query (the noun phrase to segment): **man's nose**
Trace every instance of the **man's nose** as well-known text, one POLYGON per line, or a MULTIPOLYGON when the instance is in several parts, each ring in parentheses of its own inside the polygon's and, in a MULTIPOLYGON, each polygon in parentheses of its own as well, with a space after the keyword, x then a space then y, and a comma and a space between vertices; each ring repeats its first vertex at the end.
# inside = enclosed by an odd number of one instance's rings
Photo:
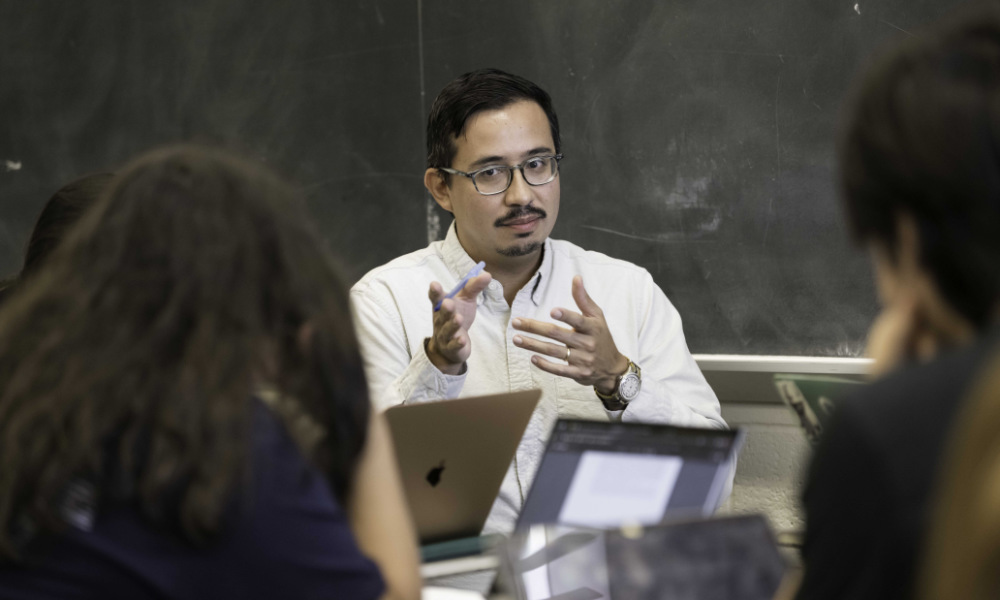
POLYGON ((506 205, 519 206, 529 204, 533 198, 533 192, 532 187, 527 183, 519 169, 513 169, 511 173, 512 177, 511 183, 505 193, 504 201, 506 205))

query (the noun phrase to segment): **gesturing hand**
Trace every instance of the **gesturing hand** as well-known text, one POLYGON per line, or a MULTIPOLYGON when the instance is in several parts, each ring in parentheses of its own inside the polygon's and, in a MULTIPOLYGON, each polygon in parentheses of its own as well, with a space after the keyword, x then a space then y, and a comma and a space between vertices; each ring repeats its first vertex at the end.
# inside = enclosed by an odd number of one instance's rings
POLYGON ((914 299, 907 297, 898 300, 890 306, 885 307, 877 317, 869 330, 866 355, 875 360, 870 372, 872 376, 879 377, 907 362, 915 360, 920 361, 926 360, 935 355, 942 341, 942 336, 932 330, 914 299))
MULTIPOLYGON (((425 350, 430 361, 443 373, 455 375, 461 372, 462 366, 471 354, 471 342, 467 332, 475 320, 477 305, 476 298, 492 280, 491 275, 485 271, 468 281, 461 291, 451 298, 444 299, 439 310, 432 313, 433 323, 433 334, 426 342, 425 350)), ((447 293, 437 281, 431 283, 428 294, 432 309, 447 293)))
POLYGON ((532 319, 517 318, 512 323, 515 329, 547 338, 552 342, 524 336, 516 336, 512 339, 515 345, 545 356, 556 358, 567 364, 560 364, 537 355, 532 357, 532 362, 542 370, 560 376, 570 378, 584 385, 594 386, 598 391, 608 394, 613 391, 617 377, 627 370, 628 360, 618 350, 609 330, 602 309, 587 295, 581 276, 575 276, 572 283, 572 295, 580 313, 562 308, 554 308, 551 313, 552 318, 570 325, 570 329, 532 319))

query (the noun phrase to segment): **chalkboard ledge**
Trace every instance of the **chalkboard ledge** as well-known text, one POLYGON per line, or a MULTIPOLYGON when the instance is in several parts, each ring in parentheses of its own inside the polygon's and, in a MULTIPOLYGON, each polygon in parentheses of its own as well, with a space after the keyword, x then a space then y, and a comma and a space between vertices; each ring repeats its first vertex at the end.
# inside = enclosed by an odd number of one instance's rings
POLYGON ((798 374, 832 374, 862 381, 866 379, 873 361, 867 358, 774 356, 694 354, 694 358, 706 379, 722 403, 783 404, 774 385, 774 375, 779 373, 798 374))

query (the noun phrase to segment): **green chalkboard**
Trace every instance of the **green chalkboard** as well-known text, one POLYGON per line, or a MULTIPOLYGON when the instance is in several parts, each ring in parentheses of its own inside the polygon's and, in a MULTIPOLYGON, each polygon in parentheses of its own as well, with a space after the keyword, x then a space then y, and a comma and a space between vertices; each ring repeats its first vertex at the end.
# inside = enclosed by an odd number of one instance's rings
POLYGON ((682 312, 689 345, 695 353, 857 355, 877 306, 865 255, 846 241, 836 196, 833 143, 839 108, 853 75, 882 44, 912 34, 959 3, 953 0, 676 0, 516 0, 504 3, 452 0, 365 1, 291 0, 284 1, 184 0, 163 3, 0 0, 0 276, 16 272, 30 227, 46 198, 64 182, 86 172, 113 168, 141 150, 170 141, 198 140, 231 146, 274 167, 301 185, 321 230, 352 276, 444 235, 450 217, 431 204, 422 186, 425 113, 440 87, 462 72, 489 65, 520 73, 550 90, 561 118, 564 144, 562 212, 553 235, 643 265, 682 312))

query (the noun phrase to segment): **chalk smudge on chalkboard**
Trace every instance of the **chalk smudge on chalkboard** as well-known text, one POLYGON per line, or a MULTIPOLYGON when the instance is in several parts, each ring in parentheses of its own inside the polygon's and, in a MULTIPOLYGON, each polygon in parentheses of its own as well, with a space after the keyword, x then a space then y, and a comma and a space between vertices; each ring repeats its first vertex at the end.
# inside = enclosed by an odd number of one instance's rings
POLYGON ((861 15, 861 11, 860 8, 859 3, 854 4, 854 8, 855 12, 859 15, 861 15))
POLYGON ((681 207, 685 208, 695 206, 703 206, 705 203, 703 199, 709 188, 710 181, 709 177, 688 178, 678 176, 673 190, 666 195, 666 203, 671 206, 681 207))
MULTIPOLYGON (((710 201, 713 178, 709 176, 695 177, 689 177, 677 176, 673 190, 666 194, 665 203, 667 208, 681 210, 686 217, 680 220, 684 230, 678 235, 689 239, 716 233, 720 226, 722 218, 719 208, 712 205, 710 201)), ((661 234, 657 236, 662 242, 666 236, 661 234)), ((711 160, 711 168, 715 168, 715 163, 711 160)))
POLYGON ((627 233, 608 228, 588 225, 579 225, 582 228, 636 240, 653 242, 674 241, 683 241, 683 239, 675 234, 666 234, 669 235, 675 235, 677 239, 670 240, 652 236, 644 236, 627 233))
POLYGON ((880 22, 886 25, 906 34, 912 37, 914 36, 914 34, 894 24, 884 20, 880 20, 880 22))
POLYGON ((22 161, 17 161, 5 160, 5 170, 9 172, 12 171, 16 171, 21 170, 22 166, 22 161))
POLYGON ((852 341, 845 341, 837 344, 833 353, 834 356, 843 357, 850 357, 855 358, 865 356, 865 346, 864 342, 852 341))
MULTIPOLYGON (((781 141, 779 121, 779 104, 781 84, 781 73, 779 72, 777 76, 774 105, 774 116, 776 175, 772 180, 776 182, 780 194, 781 188, 782 160, 781 141)), ((762 239, 762 246, 766 246, 771 225, 774 215, 773 202, 774 204, 774 195, 771 195, 768 200, 767 218, 762 239)))
MULTIPOLYGON (((586 229, 635 240, 657 243, 690 243, 700 241, 709 241, 703 240, 693 239, 684 232, 664 232, 651 235, 643 235, 625 232, 605 227, 589 225, 579 225, 580 228, 586 229)), ((717 215, 710 225, 717 227, 720 219, 717 215)))

